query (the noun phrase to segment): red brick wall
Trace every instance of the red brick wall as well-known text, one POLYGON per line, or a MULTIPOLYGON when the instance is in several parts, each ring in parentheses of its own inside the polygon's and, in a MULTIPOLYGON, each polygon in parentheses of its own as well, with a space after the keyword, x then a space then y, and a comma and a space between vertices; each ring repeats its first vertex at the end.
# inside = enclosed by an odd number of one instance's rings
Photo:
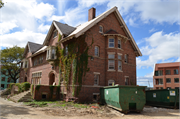
MULTIPOLYGON (((88 30, 86 33, 89 34, 86 38, 86 42, 90 45, 92 41, 92 36, 94 39, 94 43, 88 53, 89 55, 94 57, 94 61, 89 58, 89 62, 88 66, 90 70, 91 71, 87 72, 86 76, 83 80, 83 87, 81 91, 79 96, 79 100, 92 100, 93 94, 94 93, 99 93, 99 88, 98 86, 107 86, 108 84, 108 80, 114 80, 116 84, 125 85, 125 76, 129 76, 129 84, 133 84, 136 85, 136 56, 132 46, 129 40, 127 41, 123 39, 121 40, 122 50, 118 49, 117 46, 118 39, 115 36, 115 48, 108 48, 108 36, 105 36, 100 33, 99 32, 99 25, 103 26, 103 31, 104 33, 109 30, 112 29, 119 33, 119 34, 123 35, 127 37, 125 32, 124 31, 120 26, 119 22, 116 18, 116 16, 112 13, 88 30), (115 52, 115 71, 108 71, 108 52, 115 52), (118 61, 116 60, 118 57, 117 53, 121 53, 122 55, 122 72, 118 72, 118 61), (94 72, 99 72, 100 74, 99 85, 94 87, 94 72), (94 50, 95 46, 99 46, 100 50, 100 57, 95 57, 94 54, 94 50), (128 63, 124 63, 124 55, 128 53, 128 63)), ((51 69, 51 65, 46 61, 44 61, 44 64, 33 67, 31 66, 29 71, 27 72, 30 74, 28 78, 31 79, 31 73, 37 71, 41 71, 42 69, 42 77, 41 84, 46 85, 50 84, 49 83, 49 79, 48 75, 52 70, 55 74, 55 80, 57 85, 58 83, 58 67, 54 70, 51 69)), ((54 39, 51 38, 49 45, 55 45, 55 42, 56 44, 58 38, 54 38, 54 39)), ((71 41, 67 41, 65 44, 69 42, 73 42, 72 38, 71 41)), ((44 60, 46 59, 45 57, 46 53, 45 51, 44 56, 44 60)), ((67 95, 70 96, 70 94, 67 95)), ((25 74, 20 74, 23 75, 25 74)))

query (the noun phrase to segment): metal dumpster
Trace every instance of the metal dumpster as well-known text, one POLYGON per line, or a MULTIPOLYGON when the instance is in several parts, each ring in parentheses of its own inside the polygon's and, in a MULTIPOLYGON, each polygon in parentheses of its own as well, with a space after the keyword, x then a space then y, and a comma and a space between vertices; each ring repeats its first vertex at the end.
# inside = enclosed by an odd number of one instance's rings
POLYGON ((165 107, 174 108, 178 108, 179 106, 179 89, 163 89, 159 90, 147 90, 146 93, 146 105, 156 106, 165 107))
POLYGON ((146 102, 145 91, 145 87, 147 86, 110 86, 106 87, 100 88, 100 100, 101 104, 106 104, 111 107, 121 111, 125 113, 129 112, 130 111, 135 111, 139 112, 142 111, 144 106, 146 102))

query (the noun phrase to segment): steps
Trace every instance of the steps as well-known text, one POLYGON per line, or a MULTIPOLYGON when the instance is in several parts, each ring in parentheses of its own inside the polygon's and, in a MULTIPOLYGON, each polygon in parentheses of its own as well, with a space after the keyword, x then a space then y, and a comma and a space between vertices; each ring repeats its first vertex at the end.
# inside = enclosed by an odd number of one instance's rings
POLYGON ((15 102, 27 102, 31 100, 32 100, 32 98, 30 90, 26 91, 25 91, 14 96, 10 97, 10 101, 11 100, 15 102))

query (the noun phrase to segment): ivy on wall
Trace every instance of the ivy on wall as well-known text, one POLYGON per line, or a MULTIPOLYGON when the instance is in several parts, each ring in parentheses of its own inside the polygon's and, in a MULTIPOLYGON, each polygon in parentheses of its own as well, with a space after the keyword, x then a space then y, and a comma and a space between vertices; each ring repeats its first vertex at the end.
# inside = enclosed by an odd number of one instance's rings
MULTIPOLYGON (((62 79, 63 83, 67 90, 68 91, 69 86, 70 82, 69 82, 72 75, 72 90, 73 88, 72 94, 73 96, 76 95, 77 96, 81 90, 83 77, 85 77, 86 73, 87 72, 89 71, 88 64, 88 58, 90 57, 88 54, 89 49, 92 47, 93 41, 93 37, 91 44, 88 46, 86 39, 88 35, 86 34, 84 34, 79 37, 72 42, 68 43, 64 48, 62 48, 60 43, 57 47, 57 53, 59 65, 59 86, 61 85, 61 81, 62 79), (76 84, 78 85, 76 89, 76 84), (75 90, 76 90, 76 94, 75 94, 75 90), (68 48, 66 49, 66 46, 68 48)), ((59 34, 59 41, 61 40, 61 36, 59 34)))

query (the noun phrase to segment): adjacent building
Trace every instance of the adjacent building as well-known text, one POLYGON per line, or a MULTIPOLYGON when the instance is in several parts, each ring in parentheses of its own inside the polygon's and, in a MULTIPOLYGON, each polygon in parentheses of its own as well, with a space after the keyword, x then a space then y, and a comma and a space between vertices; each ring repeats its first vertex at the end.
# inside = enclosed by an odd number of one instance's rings
POLYGON ((4 74, 8 73, 6 71, 2 71, 1 75, 0 76, 1 82, 0 83, 1 85, 1 89, 6 89, 10 83, 14 83, 14 81, 9 77, 4 74))
MULTIPOLYGON (((22 61, 20 77, 20 82, 24 82, 28 81, 32 84, 51 85, 55 84, 57 85, 59 81, 59 67, 54 65, 53 66, 53 61, 57 58, 56 53, 56 48, 57 44, 61 44, 62 48, 66 48, 68 44, 73 42, 77 39, 84 34, 91 34, 91 37, 86 37, 86 41, 89 46, 93 36, 94 42, 88 52, 89 57, 88 62, 88 66, 90 69, 86 74, 82 83, 82 88, 78 99, 85 100, 91 100, 99 95, 99 88, 105 86, 109 86, 113 84, 126 85, 136 85, 136 57, 141 56, 142 55, 134 39, 119 12, 117 6, 107 11, 96 17, 95 15, 96 10, 95 8, 91 8, 88 13, 88 20, 87 22, 76 27, 71 26, 55 21, 53 21, 46 37, 43 44, 28 42, 25 48, 24 54, 24 58, 22 61), (58 41, 59 34, 63 37, 58 41)), ((62 93, 67 96, 71 95, 66 92, 62 93)))
POLYGON ((180 62, 176 62, 172 63, 167 63, 155 64, 154 74, 153 79, 154 89, 165 89, 169 88, 173 89, 177 88, 177 90, 180 86, 180 81, 179 83, 180 75, 180 62))

